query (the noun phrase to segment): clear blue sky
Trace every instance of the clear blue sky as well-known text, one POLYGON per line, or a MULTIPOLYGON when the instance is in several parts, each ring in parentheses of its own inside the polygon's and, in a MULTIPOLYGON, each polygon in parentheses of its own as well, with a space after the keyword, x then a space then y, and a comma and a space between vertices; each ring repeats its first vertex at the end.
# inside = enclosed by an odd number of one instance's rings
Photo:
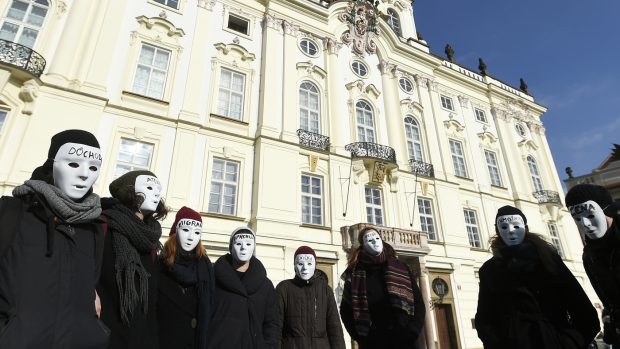
POLYGON ((565 0, 416 0, 413 6, 417 29, 429 44, 432 52, 444 56, 445 43, 450 43, 455 51, 455 61, 477 71, 478 57, 482 57, 487 65, 489 74, 518 88, 520 76, 524 78, 535 101, 549 108, 542 119, 558 173, 561 179, 567 178, 564 168, 571 165, 575 176, 589 173, 609 155, 613 143, 620 143, 620 0, 593 0, 587 1, 565 0))

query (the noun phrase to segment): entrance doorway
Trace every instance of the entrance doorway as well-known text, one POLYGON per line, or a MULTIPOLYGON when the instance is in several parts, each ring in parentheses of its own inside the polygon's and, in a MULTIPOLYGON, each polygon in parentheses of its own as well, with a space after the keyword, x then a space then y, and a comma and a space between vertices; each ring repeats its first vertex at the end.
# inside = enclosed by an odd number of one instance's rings
POLYGON ((454 324, 453 318, 452 305, 450 304, 439 304, 435 303, 434 306, 434 311, 436 319, 437 325, 439 345, 439 349, 458 349, 458 343, 457 345, 456 335, 453 324, 454 324))

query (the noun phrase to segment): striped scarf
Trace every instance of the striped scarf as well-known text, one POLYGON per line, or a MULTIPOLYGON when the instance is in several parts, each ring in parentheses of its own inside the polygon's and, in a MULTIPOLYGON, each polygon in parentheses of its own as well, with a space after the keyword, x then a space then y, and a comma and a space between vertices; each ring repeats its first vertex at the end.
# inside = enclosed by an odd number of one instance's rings
POLYGON ((386 286, 389 301, 392 307, 402 310, 410 316, 414 315, 414 301, 411 274, 408 267, 403 263, 394 257, 389 257, 383 252, 375 257, 370 255, 364 250, 360 250, 358 257, 358 264, 350 271, 346 274, 345 283, 350 282, 351 292, 351 302, 356 331, 361 336, 368 336, 371 323, 367 294, 366 281, 366 271, 363 264, 386 264, 384 269, 386 286))

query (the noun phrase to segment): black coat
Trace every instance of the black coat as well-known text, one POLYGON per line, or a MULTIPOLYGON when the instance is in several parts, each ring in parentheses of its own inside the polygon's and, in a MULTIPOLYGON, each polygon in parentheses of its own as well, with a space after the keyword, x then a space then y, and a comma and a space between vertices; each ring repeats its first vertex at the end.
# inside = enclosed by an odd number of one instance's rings
POLYGON ((519 245, 501 249, 502 256, 495 256, 483 264, 479 272, 480 282, 478 306, 475 322, 478 335, 484 344, 485 349, 583 349, 591 342, 600 329, 596 311, 580 285, 555 251, 549 251, 556 266, 553 274, 542 263, 533 245, 525 242, 519 245))
POLYGON ((51 257, 46 255, 48 241, 47 226, 49 214, 45 208, 46 203, 34 197, 26 197, 22 200, 4 197, 0 201, 0 239, 11 238, 7 249, 0 253, 0 348, 21 349, 62 349, 105 348, 107 341, 107 330, 95 315, 95 289, 97 261, 96 241, 102 242, 97 237, 101 232, 94 223, 67 225, 56 225, 51 240, 53 245, 51 257), (7 209, 7 205, 17 205, 12 208, 20 212, 19 222, 8 223, 10 219, 1 213, 7 209), (13 225, 17 230, 5 231, 7 226, 13 225))
POLYGON ((215 297, 217 301, 209 329, 209 348, 216 349, 252 349, 277 348, 279 336, 277 332, 277 307, 276 294, 272 283, 267 277, 265 268, 257 258, 252 257, 248 269, 241 278, 233 267, 231 254, 227 254, 219 258, 214 266, 216 283, 215 297))
POLYGON ((315 277, 305 282, 298 278, 281 281, 276 288, 279 302, 278 333, 281 334, 280 348, 287 349, 311 349, 315 348, 328 349, 345 349, 345 344, 338 310, 331 287, 323 280, 315 277))
MULTIPOLYGON (((370 317, 372 322, 369 334, 363 337, 359 336, 355 328, 352 305, 347 300, 351 299, 351 284, 346 281, 343 292, 343 300, 340 306, 340 314, 345 327, 353 339, 359 343, 361 349, 370 348, 393 349, 400 348, 417 348, 416 342, 424 324, 425 312, 425 304, 413 273, 409 272, 411 280, 414 302, 414 315, 410 316, 402 310, 394 308, 389 301, 385 280, 385 272, 386 264, 365 264, 359 263, 366 271, 366 283, 370 317)), ((351 273, 353 269, 349 267, 344 273, 351 273)))

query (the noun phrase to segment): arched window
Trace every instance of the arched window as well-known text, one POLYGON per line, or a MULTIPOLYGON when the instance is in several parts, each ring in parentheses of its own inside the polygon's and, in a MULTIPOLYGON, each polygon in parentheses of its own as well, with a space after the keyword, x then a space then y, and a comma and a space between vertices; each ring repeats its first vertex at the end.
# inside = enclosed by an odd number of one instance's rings
POLYGON ((410 159, 414 159, 419 161, 423 161, 423 151, 419 126, 415 119, 411 116, 407 116, 404 121, 405 123, 405 128, 407 145, 409 157, 410 159))
POLYGON ((534 185, 535 191, 542 191, 543 189, 542 181, 540 175, 537 164, 534 158, 530 155, 527 156, 527 161, 529 169, 532 179, 534 185))
POLYGON ((312 83, 308 81, 303 81, 300 86, 299 91, 299 102, 300 124, 300 128, 306 131, 316 133, 320 133, 320 100, 318 88, 312 83))
POLYGON ((0 28, 0 39, 17 43, 32 48, 34 45, 49 8, 49 4, 47 0, 13 0, 2 20, 2 24, 0 28))
POLYGON ((375 137, 373 109, 367 102, 363 101, 358 101, 356 104, 356 116, 357 124, 358 142, 368 142, 375 143, 375 137))
POLYGON ((388 24, 396 34, 397 36, 401 36, 401 25, 400 20, 398 15, 394 9, 389 8, 387 11, 387 22, 388 24))

